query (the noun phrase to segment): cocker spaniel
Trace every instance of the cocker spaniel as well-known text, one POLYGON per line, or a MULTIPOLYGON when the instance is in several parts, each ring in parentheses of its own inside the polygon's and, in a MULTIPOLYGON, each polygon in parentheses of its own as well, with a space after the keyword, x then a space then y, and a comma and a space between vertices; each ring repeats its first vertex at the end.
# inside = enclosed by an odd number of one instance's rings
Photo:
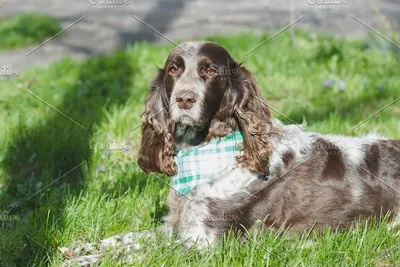
MULTIPOLYGON (((341 228, 350 227, 357 221, 371 217, 380 218, 390 212, 396 227, 400 196, 400 141, 370 136, 358 138, 319 134, 305 131, 298 125, 285 125, 272 117, 269 107, 263 98, 253 75, 245 68, 236 62, 224 48, 212 42, 185 42, 174 49, 152 84, 143 117, 142 138, 138 163, 143 170, 175 176, 179 171, 174 157, 179 150, 205 144, 217 138, 222 138, 239 130, 243 135, 242 154, 238 156, 235 164, 227 167, 213 177, 196 186, 186 195, 180 195, 171 187, 168 198, 169 212, 165 225, 157 230, 139 234, 128 233, 103 240, 101 247, 121 245, 130 251, 135 249, 138 236, 152 237, 155 232, 162 232, 169 236, 175 233, 187 246, 206 247, 212 244, 222 235, 233 229, 242 234, 258 225, 300 233, 310 229, 321 229, 326 227, 341 228)), ((78 257, 78 262, 88 264, 98 261, 103 256, 99 255, 78 257)))

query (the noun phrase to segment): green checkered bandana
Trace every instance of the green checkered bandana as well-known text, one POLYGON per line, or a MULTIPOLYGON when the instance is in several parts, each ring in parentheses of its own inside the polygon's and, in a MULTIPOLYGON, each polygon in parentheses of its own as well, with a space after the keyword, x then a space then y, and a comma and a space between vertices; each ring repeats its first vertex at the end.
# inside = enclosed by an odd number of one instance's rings
POLYGON ((178 174, 172 177, 173 188, 180 194, 187 194, 196 186, 213 177, 230 165, 234 164, 236 160, 236 157, 243 154, 241 150, 243 139, 243 135, 239 130, 223 138, 214 138, 211 142, 185 149, 180 150, 175 156, 175 161, 178 167, 178 174))

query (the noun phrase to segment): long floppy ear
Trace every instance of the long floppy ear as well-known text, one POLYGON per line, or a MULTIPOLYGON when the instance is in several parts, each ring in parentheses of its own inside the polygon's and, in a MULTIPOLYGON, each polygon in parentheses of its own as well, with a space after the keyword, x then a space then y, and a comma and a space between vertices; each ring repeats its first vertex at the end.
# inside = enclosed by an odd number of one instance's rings
POLYGON ((177 174, 177 167, 174 161, 173 155, 174 153, 174 140, 172 132, 172 124, 170 119, 168 106, 169 102, 163 79, 163 70, 161 69, 152 83, 150 94, 146 101, 145 111, 142 117, 142 134, 141 145, 138 157, 138 164, 144 171, 151 172, 163 173, 171 176, 177 174))
POLYGON ((253 75, 246 69, 239 64, 235 64, 235 70, 231 76, 231 87, 233 99, 235 116, 240 128, 244 135, 244 154, 238 158, 238 163, 245 168, 255 172, 268 175, 269 160, 273 150, 272 135, 276 134, 280 134, 280 129, 274 125, 270 110, 265 100, 262 96, 258 85, 253 75))
POLYGON ((232 59, 228 61, 228 69, 223 68, 221 72, 224 73, 216 78, 221 79, 221 84, 225 84, 226 87, 228 87, 222 98, 220 105, 210 124, 206 141, 210 142, 213 138, 220 137, 224 137, 238 129, 238 125, 235 113, 235 104, 240 96, 240 90, 234 90, 237 88, 232 88, 232 79, 238 79, 232 76, 238 76, 237 62, 236 64, 232 59))
POLYGON ((238 129, 238 124, 235 115, 234 105, 231 103, 235 103, 235 98, 233 94, 231 89, 227 89, 229 90, 225 93, 221 102, 219 109, 211 121, 206 140, 208 142, 217 137, 224 137, 238 129))

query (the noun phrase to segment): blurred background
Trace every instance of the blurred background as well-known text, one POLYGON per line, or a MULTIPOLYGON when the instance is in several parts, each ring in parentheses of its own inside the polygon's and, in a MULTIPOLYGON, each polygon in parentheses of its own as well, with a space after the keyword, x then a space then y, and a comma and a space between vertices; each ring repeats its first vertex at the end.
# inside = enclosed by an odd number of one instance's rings
POLYGON ((41 49, 25 57, 32 47, 11 51, 0 51, 0 63, 12 67, 22 69, 32 66, 43 65, 67 55, 80 59, 104 52, 111 52, 135 42, 144 40, 155 43, 168 41, 131 16, 134 15, 160 32, 173 40, 187 40, 206 36, 247 32, 254 32, 258 33, 273 29, 278 30, 286 26, 303 15, 307 16, 295 25, 298 27, 308 29, 312 32, 324 32, 348 38, 362 38, 368 35, 369 29, 350 16, 353 15, 374 29, 382 31, 391 36, 390 32, 398 32, 400 25, 400 0, 269 0, 265 1, 247 0, 218 1, 204 0, 66 0, 0 0, 0 19, 23 13, 41 13, 49 15, 59 21, 63 30, 83 17, 85 17, 65 32, 62 38, 52 41, 41 49))

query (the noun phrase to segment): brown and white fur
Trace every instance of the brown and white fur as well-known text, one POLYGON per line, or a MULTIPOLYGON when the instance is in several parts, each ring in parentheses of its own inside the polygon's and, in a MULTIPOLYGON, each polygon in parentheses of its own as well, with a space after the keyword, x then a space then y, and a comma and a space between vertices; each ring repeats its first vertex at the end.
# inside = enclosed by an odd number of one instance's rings
MULTIPOLYGON (((198 186, 185 196, 180 196, 171 188, 168 196, 169 214, 164 225, 158 231, 170 236, 175 233, 188 246, 196 245, 200 249, 211 245, 231 228, 243 235, 261 222, 266 227, 300 233, 310 229, 337 228, 351 227, 357 221, 373 217, 380 219, 389 212, 395 217, 400 203, 400 141, 376 137, 347 137, 306 132, 299 125, 285 125, 273 118, 253 76, 242 66, 234 61, 225 49, 211 42, 186 42, 175 48, 153 82, 143 118, 141 149, 139 153, 139 165, 146 171, 174 175, 177 171, 173 156, 180 147, 197 145, 217 137, 223 137, 240 128, 244 135, 243 155, 237 159, 237 165, 227 168, 212 179, 198 186)), ((138 248, 137 239, 141 236, 153 237, 154 231, 139 234, 130 233, 103 240, 102 247, 121 245, 131 252, 138 248)), ((102 254, 90 256, 81 256, 76 259, 79 265, 90 264, 101 260, 102 254)))

